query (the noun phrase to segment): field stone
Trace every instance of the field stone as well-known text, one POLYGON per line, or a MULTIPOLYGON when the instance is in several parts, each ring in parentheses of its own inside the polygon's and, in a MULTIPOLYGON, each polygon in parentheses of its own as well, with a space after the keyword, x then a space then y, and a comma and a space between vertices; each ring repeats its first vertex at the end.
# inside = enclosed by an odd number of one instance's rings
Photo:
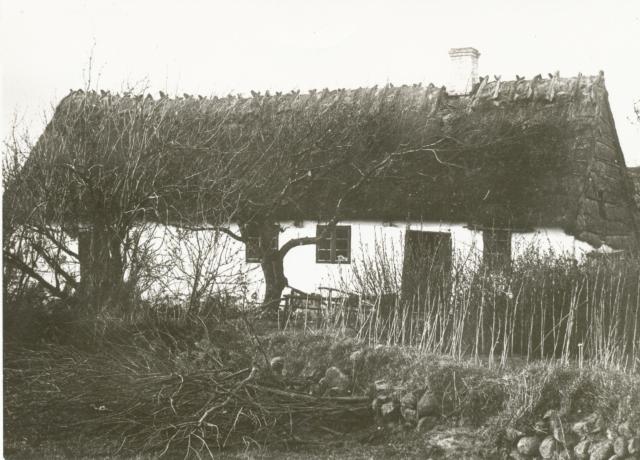
POLYGON ((608 460, 614 454, 613 449, 613 443, 609 440, 605 440, 592 444, 589 450, 589 460, 608 460))
POLYGON ((552 436, 547 436, 540 444, 539 449, 540 455, 545 459, 550 459, 554 457, 558 452, 559 444, 557 440, 552 436))
POLYGON ((571 430, 575 433, 581 437, 587 436, 588 434, 598 432, 602 430, 603 424, 602 419, 598 413, 592 413, 572 425, 571 430))
POLYGON ((417 411, 413 409, 407 408, 401 408, 401 412, 402 416, 407 422, 412 422, 410 423, 414 424, 417 422, 417 411))
POLYGON ((627 441, 624 437, 620 436, 614 440, 613 445, 613 449, 615 454, 618 455, 623 456, 627 455, 628 451, 627 447, 628 445, 627 441))
POLYGON ((532 456, 538 454, 540 445, 540 439, 535 436, 525 436, 520 439, 517 444, 517 448, 520 453, 525 455, 532 456))
POLYGON ((436 416, 427 416, 425 417, 421 417, 418 421, 416 428, 417 431, 422 432, 426 432, 432 429, 438 424, 439 420, 436 416))
POLYGON ((332 389, 336 389, 338 392, 343 393, 347 391, 349 384, 349 379, 341 370, 334 366, 327 368, 324 378, 320 380, 322 381, 321 385, 325 386, 325 388, 332 389))
POLYGON ((381 405, 381 413, 383 420, 388 421, 393 420, 397 418, 398 408, 396 404, 392 400, 381 405))
POLYGON ((629 453, 630 454, 634 455, 635 454, 640 454, 640 437, 634 437, 628 440, 627 449, 629 453))
POLYGON ((438 398, 436 397, 434 393, 427 389, 420 398, 417 403, 417 407, 418 417, 433 416, 440 415, 440 406, 438 398))

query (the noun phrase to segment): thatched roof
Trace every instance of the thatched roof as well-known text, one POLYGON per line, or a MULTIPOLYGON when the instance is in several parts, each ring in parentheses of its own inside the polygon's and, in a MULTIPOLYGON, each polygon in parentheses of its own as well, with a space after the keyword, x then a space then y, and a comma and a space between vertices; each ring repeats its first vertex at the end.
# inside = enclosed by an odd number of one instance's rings
POLYGON ((332 215, 337 200, 368 166, 394 151, 405 153, 346 199, 340 213, 343 219, 454 221, 477 225, 508 225, 521 229, 555 225, 596 245, 604 242, 614 247, 631 247, 638 238, 631 184, 619 145, 602 76, 563 78, 557 76, 505 82, 483 80, 469 96, 449 96, 444 88, 421 85, 310 92, 252 96, 162 98, 75 91, 62 100, 24 169, 32 188, 61 195, 57 202, 69 201, 63 213, 66 220, 84 219, 99 206, 102 212, 128 212, 142 218, 212 220, 223 214, 248 221, 265 212, 279 219, 327 219, 332 215), (38 164, 47 171, 67 164, 55 178, 42 185, 42 172, 34 173, 38 164), (119 197, 137 182, 137 207, 119 197), (91 181, 98 182, 103 193, 99 199, 81 188, 91 181), (56 183, 66 183, 66 191, 54 191, 56 183), (91 179, 73 180, 74 174, 91 179))
POLYGON ((628 172, 634 186, 634 198, 637 206, 640 210, 640 166, 635 167, 629 167, 628 172))

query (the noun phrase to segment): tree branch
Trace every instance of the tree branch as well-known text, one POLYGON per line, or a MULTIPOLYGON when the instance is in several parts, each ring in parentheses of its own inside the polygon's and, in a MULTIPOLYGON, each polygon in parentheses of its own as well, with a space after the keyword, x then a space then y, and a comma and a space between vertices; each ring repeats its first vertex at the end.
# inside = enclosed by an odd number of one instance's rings
POLYGON ((39 283, 43 287, 53 295, 61 299, 65 299, 70 297, 59 289, 48 282, 32 268, 14 255, 3 249, 3 254, 7 261, 19 270, 39 283))
POLYGON ((34 249, 54 271, 65 279, 73 288, 77 289, 80 286, 76 279, 64 270, 62 268, 58 262, 46 252, 45 248, 38 243, 33 240, 31 243, 34 249))
POLYGON ((314 237, 306 237, 296 238, 288 241, 280 248, 278 252, 280 257, 284 258, 286 254, 292 249, 299 246, 315 244, 323 238, 329 227, 327 226, 325 230, 321 235, 314 237))
POLYGON ((231 230, 227 227, 221 226, 202 226, 198 227, 188 226, 182 226, 180 227, 190 231, 217 231, 225 234, 229 236, 235 240, 246 244, 246 240, 241 236, 231 230))

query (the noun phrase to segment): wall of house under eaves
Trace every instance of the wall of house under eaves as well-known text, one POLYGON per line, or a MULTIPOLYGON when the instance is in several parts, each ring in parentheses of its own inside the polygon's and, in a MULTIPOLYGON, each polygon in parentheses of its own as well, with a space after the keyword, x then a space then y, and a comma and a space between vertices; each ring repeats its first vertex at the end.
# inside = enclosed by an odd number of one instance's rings
MULTIPOLYGON (((361 278, 366 275, 380 278, 380 284, 386 284, 385 290, 395 287, 399 289, 402 275, 406 229, 429 232, 442 232, 451 234, 453 260, 452 267, 453 271, 470 270, 478 267, 482 259, 483 239, 481 231, 471 229, 463 223, 411 222, 387 224, 363 221, 342 221, 338 224, 351 226, 351 263, 316 263, 316 245, 299 246, 293 249, 285 256, 284 269, 289 283, 293 288, 309 293, 318 292, 321 287, 329 287, 351 291, 361 287, 361 278)), ((247 299, 261 300, 264 290, 264 283, 260 263, 246 263, 244 245, 222 234, 219 241, 222 255, 218 259, 223 266, 218 267, 221 277, 219 289, 247 299)), ((530 232, 513 233, 511 248, 513 258, 524 257, 532 251, 554 257, 568 256, 580 260, 585 254, 593 249, 589 244, 581 241, 557 228, 540 228, 530 232)), ((280 223, 282 230, 279 236, 279 246, 294 238, 316 236, 316 222, 305 221, 297 224, 290 222, 280 223)), ((188 293, 187 286, 179 286, 179 276, 174 276, 171 284, 173 293, 188 293)), ((163 287, 158 285, 155 290, 158 295, 163 287)))
MULTIPOLYGON (((465 273, 479 267, 482 260, 483 246, 482 231, 473 229, 462 223, 428 222, 406 222, 386 223, 366 221, 342 221, 338 224, 351 226, 351 259, 349 263, 316 263, 316 245, 299 246, 293 249, 285 256, 284 269, 291 287, 309 293, 319 292, 320 288, 328 287, 361 293, 364 278, 382 293, 398 292, 401 285, 404 256, 405 234, 407 230, 447 233, 451 235, 452 251, 452 270, 456 273, 465 273)), ((205 295, 227 294, 244 302, 258 302, 264 294, 264 282, 260 263, 245 262, 245 246, 225 234, 207 231, 177 233, 177 228, 157 225, 148 230, 142 240, 153 257, 153 271, 145 282, 143 297, 153 300, 164 299, 170 302, 186 302, 190 294, 198 259, 205 275, 213 280, 205 295)), ((532 253, 556 257, 570 257, 580 261, 593 247, 557 228, 538 228, 533 231, 513 233, 511 245, 512 259, 526 257, 532 253)), ((279 237, 279 246, 294 238, 316 236, 317 221, 282 222, 279 237)), ((66 267, 71 273, 79 274, 77 264, 67 262, 66 267)), ((40 271, 46 279, 54 280, 43 264, 40 271)), ((77 242, 69 240, 69 247, 74 251, 77 242)))

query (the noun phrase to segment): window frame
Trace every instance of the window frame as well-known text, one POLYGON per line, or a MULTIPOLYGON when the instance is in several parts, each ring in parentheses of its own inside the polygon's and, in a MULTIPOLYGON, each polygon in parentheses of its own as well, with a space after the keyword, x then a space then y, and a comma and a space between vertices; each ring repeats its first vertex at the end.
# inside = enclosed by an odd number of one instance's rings
MULTIPOLYGON (((262 263, 262 255, 263 239, 258 227, 251 226, 245 230, 246 234, 244 237, 246 239, 245 246, 245 263, 262 263)), ((273 225, 273 234, 271 239, 272 249, 277 250, 279 249, 279 236, 280 230, 278 225, 273 225)))
MULTIPOLYGON (((350 225, 336 225, 331 230, 330 234, 324 236, 320 241, 316 242, 316 264, 351 264, 351 240, 352 234, 350 225), (338 241, 342 241, 346 242, 346 249, 341 249, 337 248, 338 241), (346 236, 339 237, 338 233, 344 231, 346 236), (341 255, 344 259, 344 254, 346 254, 346 260, 338 260, 341 255), (327 259, 325 255, 329 250, 329 256, 327 259), (328 249, 326 244, 328 240, 328 249)), ((316 237, 318 237, 327 230, 327 225, 318 224, 316 227, 316 237)))

